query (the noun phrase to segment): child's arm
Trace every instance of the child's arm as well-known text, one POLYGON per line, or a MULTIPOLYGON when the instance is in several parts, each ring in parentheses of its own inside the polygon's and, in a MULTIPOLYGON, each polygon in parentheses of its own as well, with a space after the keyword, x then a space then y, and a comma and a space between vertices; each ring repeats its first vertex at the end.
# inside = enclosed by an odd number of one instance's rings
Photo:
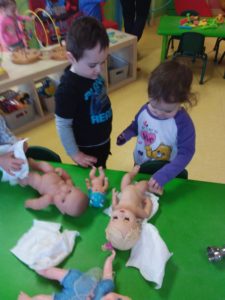
POLYGON ((135 121, 134 119, 131 124, 117 137, 117 145, 119 145, 119 146, 124 144, 128 141, 133 137, 138 135, 138 128, 137 121, 137 117, 135 117, 135 121))
POLYGON ((97 162, 97 160, 95 157, 87 155, 80 151, 77 145, 74 135, 72 127, 73 121, 73 119, 68 119, 62 118, 56 115, 55 119, 56 121, 56 127, 61 141, 67 153, 75 163, 84 167, 88 167, 93 165, 93 164, 97 162))

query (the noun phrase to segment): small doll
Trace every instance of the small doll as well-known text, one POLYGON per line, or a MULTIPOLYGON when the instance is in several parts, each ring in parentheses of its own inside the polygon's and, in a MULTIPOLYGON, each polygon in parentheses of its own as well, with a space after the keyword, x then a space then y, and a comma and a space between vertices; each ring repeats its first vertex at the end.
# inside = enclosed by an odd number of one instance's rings
POLYGON ((26 21, 30 21, 33 19, 27 16, 22 16, 18 14, 17 9, 16 1, 14 0, 0 0, 0 42, 2 45, 4 50, 6 50, 13 51, 18 49, 25 48, 26 44, 26 38, 24 33, 22 29, 22 23, 20 23, 26 21))
POLYGON ((139 171, 140 167, 136 165, 131 172, 125 174, 122 180, 121 185, 121 194, 118 194, 115 189, 113 189, 112 204, 112 209, 111 218, 109 223, 106 229, 106 236, 107 240, 111 243, 114 248, 121 250, 126 250, 131 249, 135 245, 138 240, 140 236, 141 230, 141 223, 143 219, 150 217, 152 209, 152 203, 149 192, 148 184, 148 180, 143 180, 139 182, 132 184, 131 183, 134 177, 139 171))
POLYGON ((52 204, 56 206, 62 214, 67 214, 71 216, 78 216, 83 213, 88 206, 88 197, 78 188, 74 186, 70 177, 63 169, 59 168, 54 168, 48 163, 44 161, 37 162, 32 159, 29 159, 29 166, 35 170, 45 173, 41 174, 32 171, 28 173, 28 176, 23 179, 18 180, 21 186, 30 186, 39 192, 41 196, 38 198, 30 199, 25 202, 25 207, 37 210, 43 209, 52 204))
POLYGON ((86 184, 88 191, 90 202, 90 206, 96 207, 99 208, 103 207, 105 202, 106 196, 107 195, 105 195, 109 185, 108 180, 108 179, 105 175, 103 168, 101 167, 98 168, 99 172, 99 177, 95 176, 96 172, 96 167, 92 167, 92 168, 89 175, 90 179, 86 179, 86 184), (91 179, 91 183, 90 181, 91 179))
POLYGON ((63 290, 59 293, 52 295, 54 296, 41 295, 35 296, 31 298, 25 293, 21 292, 17 300, 27 300, 32 299, 45 300, 68 299, 102 300, 131 300, 129 297, 123 296, 113 292, 114 288, 112 264, 116 254, 114 250, 112 250, 112 254, 105 260, 102 277, 98 281, 94 273, 99 270, 95 268, 84 274, 78 270, 70 270, 55 268, 51 268, 44 270, 38 271, 38 274, 49 279, 56 280, 63 286, 63 290))

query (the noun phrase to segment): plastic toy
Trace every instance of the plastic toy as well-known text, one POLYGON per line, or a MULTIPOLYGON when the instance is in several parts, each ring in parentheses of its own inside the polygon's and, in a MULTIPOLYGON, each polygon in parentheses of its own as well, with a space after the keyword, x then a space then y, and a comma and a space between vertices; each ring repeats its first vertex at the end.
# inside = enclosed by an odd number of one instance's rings
POLYGON ((144 219, 150 217, 152 209, 152 203, 149 192, 147 180, 143 180, 136 183, 132 184, 131 183, 133 179, 138 172, 141 166, 135 166, 132 171, 124 175, 121 184, 121 194, 118 194, 115 189, 113 189, 112 204, 112 209, 111 218, 109 223, 106 229, 106 236, 107 240, 111 243, 114 248, 121 250, 126 250, 131 249, 135 245, 138 240, 140 236, 141 230, 141 224, 144 219))
POLYGON ((88 191, 90 202, 90 206, 100 208, 104 206, 106 195, 105 195, 109 185, 108 180, 108 179, 105 175, 103 168, 101 167, 98 168, 99 172, 99 176, 95 176, 97 168, 93 166, 89 174, 90 180, 88 179, 85 180, 88 191))
POLYGON ((63 169, 59 168, 54 168, 48 163, 43 161, 37 162, 30 158, 29 161, 29 166, 33 169, 44 173, 42 175, 36 172, 31 171, 26 178, 18 181, 21 186, 30 186, 39 192, 41 196, 34 199, 30 199, 25 202, 25 207, 30 208, 34 210, 40 210, 49 206, 50 205, 55 205, 59 210, 62 214, 66 214, 72 216, 78 216, 84 212, 88 206, 88 198, 79 188, 75 187, 70 177, 63 169))
POLYGON ((131 300, 130 298, 113 292, 114 288, 113 277, 113 269, 112 264, 116 254, 114 250, 112 250, 112 254, 105 260, 102 276, 99 276, 100 270, 97 268, 95 268, 86 273, 82 273, 81 271, 77 270, 70 270, 55 268, 51 268, 44 270, 38 272, 38 274, 46 278, 59 281, 62 286, 63 286, 63 290, 53 296, 41 295, 30 297, 26 293, 21 292, 17 300, 22 300, 37 299, 41 300, 52 299, 68 299, 103 300, 131 300))
POLYGON ((208 259, 210 262, 214 262, 221 261, 225 255, 225 246, 221 247, 222 248, 218 247, 212 247, 212 246, 207 248, 208 259))

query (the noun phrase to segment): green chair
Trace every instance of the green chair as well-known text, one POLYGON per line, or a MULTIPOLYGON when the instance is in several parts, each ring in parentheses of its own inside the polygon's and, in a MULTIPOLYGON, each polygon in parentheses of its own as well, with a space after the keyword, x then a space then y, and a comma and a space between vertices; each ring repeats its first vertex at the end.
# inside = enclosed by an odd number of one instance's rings
POLYGON ((62 162, 60 157, 58 154, 51 150, 45 147, 39 146, 30 146, 26 152, 26 156, 29 158, 32 158, 36 160, 50 161, 53 162, 62 162))
MULTIPOLYGON (((169 38, 167 45, 166 52, 166 56, 165 56, 167 59, 168 55, 168 54, 170 46, 172 47, 170 48, 174 50, 174 40, 176 40, 180 41, 181 36, 173 35, 169 38)), ((180 16, 184 16, 185 18, 189 13, 189 16, 199 16, 199 13, 197 11, 193 10, 185 10, 181 12, 180 16)))
POLYGON ((186 32, 181 35, 181 37, 180 42, 178 48, 178 50, 174 52, 172 60, 180 56, 185 57, 192 57, 192 62, 194 63, 197 58, 201 59, 203 63, 202 68, 201 75, 199 83, 203 85, 203 81, 206 69, 207 62, 208 58, 206 53, 205 52, 205 48, 204 43, 205 39, 204 35, 201 34, 196 32, 186 32))
MULTIPOLYGON (((154 161, 147 161, 140 166, 140 173, 153 174, 164 166, 169 163, 168 161, 156 160, 154 161)), ((183 171, 176 176, 177 178, 188 179, 188 172, 185 168, 183 171)))

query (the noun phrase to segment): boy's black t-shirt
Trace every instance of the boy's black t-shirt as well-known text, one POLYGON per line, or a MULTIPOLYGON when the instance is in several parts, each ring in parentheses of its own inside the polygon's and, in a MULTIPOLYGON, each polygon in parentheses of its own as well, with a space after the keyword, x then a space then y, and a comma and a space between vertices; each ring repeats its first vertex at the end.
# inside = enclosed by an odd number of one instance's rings
POLYGON ((110 100, 107 94, 104 80, 101 76, 94 80, 82 77, 72 72, 67 68, 64 74, 56 91, 55 98, 56 107, 55 110, 56 115, 62 118, 69 119, 73 119, 73 130, 76 141, 79 146, 95 146, 104 143, 109 140, 112 127, 112 112, 110 100))

